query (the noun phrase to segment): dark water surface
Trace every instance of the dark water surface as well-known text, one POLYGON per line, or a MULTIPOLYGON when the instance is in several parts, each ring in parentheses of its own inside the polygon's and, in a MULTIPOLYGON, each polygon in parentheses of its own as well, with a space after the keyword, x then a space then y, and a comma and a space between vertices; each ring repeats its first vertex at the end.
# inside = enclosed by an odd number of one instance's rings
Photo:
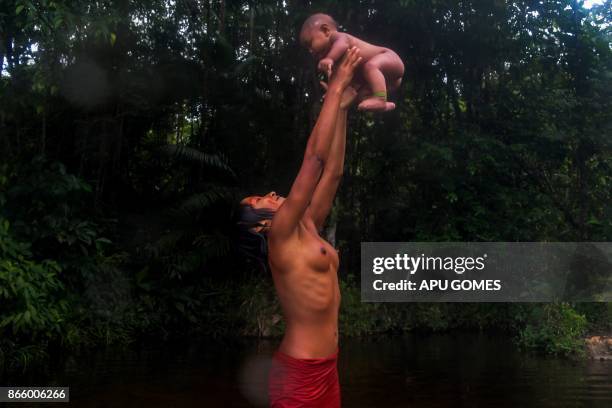
MULTIPOLYGON (((521 353, 506 337, 475 334, 446 334, 442 335, 415 335, 372 337, 368 339, 343 339, 340 344, 339 371, 343 407, 612 407, 612 361, 572 361, 521 353)), ((229 341, 187 342, 164 347, 147 347, 141 350, 109 350, 86 356, 70 357, 64 366, 49 376, 19 380, 18 385, 45 386, 54 384, 70 387, 70 404, 6 404, 15 407, 148 407, 152 408, 191 407, 250 407, 265 406, 267 378, 270 357, 279 342, 240 339, 229 341)), ((0 385, 15 385, 16 379, 0 385)))

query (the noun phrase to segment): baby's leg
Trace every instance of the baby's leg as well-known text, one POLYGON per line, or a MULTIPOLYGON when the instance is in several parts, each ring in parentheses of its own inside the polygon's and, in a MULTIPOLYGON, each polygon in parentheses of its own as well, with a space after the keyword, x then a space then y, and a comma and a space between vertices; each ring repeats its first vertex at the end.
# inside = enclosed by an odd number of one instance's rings
MULTIPOLYGON (((373 92, 369 85, 364 82, 357 82, 353 81, 351 84, 357 91, 356 101, 360 102, 372 96, 373 92)), ((386 82, 387 92, 393 92, 399 88, 402 82, 402 78, 398 78, 396 79, 391 79, 391 81, 387 80, 386 82)))
POLYGON ((358 92, 356 97, 357 101, 362 101, 366 99, 371 96, 373 92, 368 85, 364 85, 366 86, 361 87, 358 92))
POLYGON ((386 77, 391 79, 389 86, 390 90, 396 89, 400 85, 404 70, 403 62, 395 52, 389 50, 374 57, 365 63, 363 69, 363 75, 373 91, 370 97, 364 100, 359 104, 358 109, 362 110, 377 111, 386 111, 395 109, 395 104, 387 101, 387 90, 386 77))

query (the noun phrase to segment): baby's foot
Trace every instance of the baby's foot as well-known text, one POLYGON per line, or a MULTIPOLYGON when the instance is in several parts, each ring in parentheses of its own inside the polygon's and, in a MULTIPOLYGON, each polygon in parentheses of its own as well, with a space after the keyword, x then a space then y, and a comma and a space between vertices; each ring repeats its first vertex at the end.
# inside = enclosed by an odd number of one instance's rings
POLYGON ((367 111, 380 112, 394 110, 395 108, 395 104, 391 102, 387 102, 384 98, 375 97, 371 97, 362 101, 358 106, 358 110, 363 110, 367 111))

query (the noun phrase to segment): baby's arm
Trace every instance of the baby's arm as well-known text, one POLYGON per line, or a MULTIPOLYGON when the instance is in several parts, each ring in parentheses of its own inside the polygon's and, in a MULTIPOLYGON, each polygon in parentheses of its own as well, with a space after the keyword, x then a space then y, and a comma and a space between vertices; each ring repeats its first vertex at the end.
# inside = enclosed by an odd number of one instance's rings
POLYGON ((333 42, 332 46, 326 57, 334 61, 336 61, 345 54, 350 45, 348 35, 344 33, 335 33, 334 35, 333 42))
POLYGON ((334 33, 332 39, 332 45, 330 50, 326 56, 319 61, 318 69, 322 71, 327 73, 328 77, 331 76, 331 73, 334 62, 338 60, 342 56, 343 56, 350 46, 349 39, 348 35, 344 33, 334 33))

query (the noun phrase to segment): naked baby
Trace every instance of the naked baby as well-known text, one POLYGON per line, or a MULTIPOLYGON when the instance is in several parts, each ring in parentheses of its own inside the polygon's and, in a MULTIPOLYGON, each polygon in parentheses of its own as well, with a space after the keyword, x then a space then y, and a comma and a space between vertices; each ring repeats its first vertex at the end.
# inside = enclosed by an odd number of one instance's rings
POLYGON ((371 44, 349 34, 337 31, 338 25, 331 16, 319 13, 311 16, 304 22, 300 34, 300 43, 310 51, 313 56, 319 60, 318 69, 330 76, 335 63, 345 54, 346 50, 353 46, 359 48, 363 63, 362 67, 355 72, 354 87, 359 89, 359 96, 362 100, 358 106, 358 110, 377 111, 387 111, 395 109, 395 104, 387 100, 387 92, 396 90, 400 86, 404 72, 404 65, 400 57, 391 49, 371 44))

